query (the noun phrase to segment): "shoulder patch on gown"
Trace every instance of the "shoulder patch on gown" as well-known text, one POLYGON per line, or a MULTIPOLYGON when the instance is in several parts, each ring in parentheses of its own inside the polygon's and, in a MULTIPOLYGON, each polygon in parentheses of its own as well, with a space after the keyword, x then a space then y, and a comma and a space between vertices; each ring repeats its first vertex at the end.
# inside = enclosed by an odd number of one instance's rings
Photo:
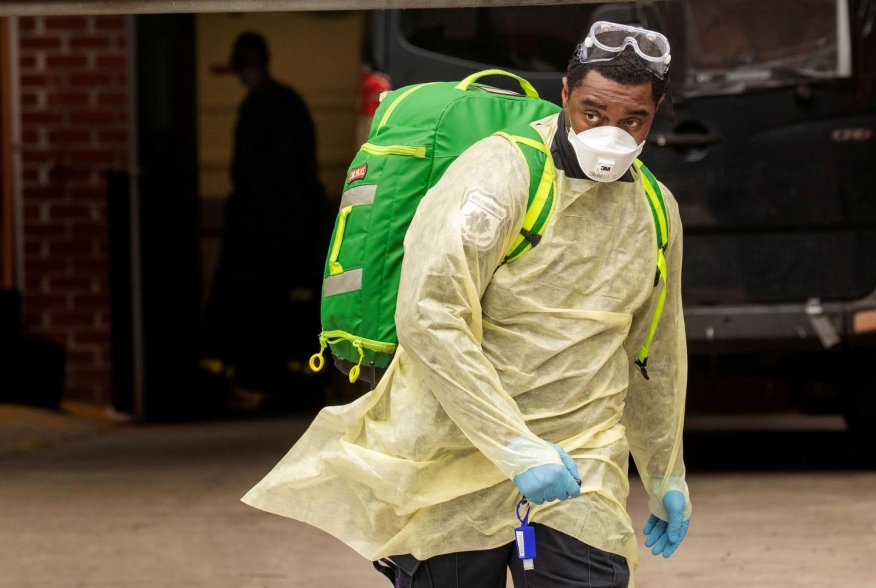
POLYGON ((464 197, 461 209, 461 227, 463 239, 472 244, 479 250, 484 251, 494 247, 499 238, 502 225, 506 222, 510 215, 509 205, 498 202, 495 197, 479 190, 474 189, 467 192, 464 197))

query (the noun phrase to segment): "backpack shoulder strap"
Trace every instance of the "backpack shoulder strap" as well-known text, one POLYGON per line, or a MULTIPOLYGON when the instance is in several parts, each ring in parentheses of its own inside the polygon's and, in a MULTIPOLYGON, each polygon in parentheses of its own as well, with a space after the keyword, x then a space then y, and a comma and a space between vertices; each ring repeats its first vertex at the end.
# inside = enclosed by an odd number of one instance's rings
POLYGON ((530 173, 529 195, 526 213, 521 231, 507 252, 503 263, 511 262, 539 243, 556 204, 556 174, 549 148, 535 128, 529 124, 509 128, 497 134, 509 140, 519 151, 528 165, 530 173))
POLYGON ((657 244, 657 269, 654 286, 657 287, 662 281, 662 286, 651 322, 646 340, 640 350, 635 363, 646 380, 650 378, 646 368, 651 343, 655 336, 664 307, 667 294, 667 266, 665 256, 665 251, 668 245, 669 235, 669 218, 664 199, 657 180, 650 171, 640 160, 636 158, 634 165, 639 172, 646 198, 650 207, 655 224, 657 244))
POLYGON ((651 209, 657 231, 657 244, 658 248, 663 249, 667 246, 669 237, 669 219, 666 207, 659 184, 654 176, 641 160, 636 159, 633 164, 639 172, 648 202, 651 209))

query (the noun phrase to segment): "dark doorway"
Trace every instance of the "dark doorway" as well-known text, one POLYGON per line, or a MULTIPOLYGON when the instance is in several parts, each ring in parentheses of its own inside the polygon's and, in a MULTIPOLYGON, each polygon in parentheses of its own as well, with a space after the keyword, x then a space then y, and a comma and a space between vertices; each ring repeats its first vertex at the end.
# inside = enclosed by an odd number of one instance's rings
MULTIPOLYGON (((194 15, 148 15, 136 17, 136 68, 138 149, 140 174, 136 184, 136 214, 130 215, 125 206, 119 206, 114 220, 123 224, 125 217, 138 219, 132 269, 140 272, 126 286, 119 284, 113 299, 114 313, 128 311, 130 321, 115 324, 120 336, 114 338, 116 407, 148 421, 196 417, 204 404, 198 386, 194 385, 197 361, 197 338, 199 303, 199 262, 197 242, 198 227, 194 23, 194 15), (136 292, 141 298, 135 303, 136 292)), ((130 202, 122 183, 118 190, 125 202, 130 202)), ((125 272, 118 272, 113 278, 125 281, 125 272)))

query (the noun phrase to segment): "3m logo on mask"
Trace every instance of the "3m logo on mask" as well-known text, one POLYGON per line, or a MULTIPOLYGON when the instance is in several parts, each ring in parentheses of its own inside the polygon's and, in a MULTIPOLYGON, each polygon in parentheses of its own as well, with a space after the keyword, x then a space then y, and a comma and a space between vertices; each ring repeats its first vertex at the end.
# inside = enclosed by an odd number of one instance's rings
POLYGON ((611 174, 616 162, 613 160, 603 159, 599 159, 596 167, 596 171, 601 174, 611 174))

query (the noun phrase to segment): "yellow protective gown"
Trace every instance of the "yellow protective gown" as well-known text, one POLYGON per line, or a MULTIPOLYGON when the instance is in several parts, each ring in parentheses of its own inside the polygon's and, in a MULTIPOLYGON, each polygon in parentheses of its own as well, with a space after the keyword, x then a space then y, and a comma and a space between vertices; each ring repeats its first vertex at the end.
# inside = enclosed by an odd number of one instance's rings
MULTIPOLYGON (((558 203, 540 244, 510 264, 499 265, 523 223, 529 184, 529 169, 514 145, 498 135, 480 141, 460 156, 423 200, 407 234, 396 318, 400 347, 387 372, 374 390, 349 405, 323 408, 305 434, 271 472, 242 499, 249 505, 314 525, 337 537, 370 560, 407 552, 421 559, 449 552, 493 548, 512 541, 518 492, 510 479, 534 465, 562 462, 548 442, 560 443, 576 461, 582 480, 582 496, 533 508, 532 520, 554 528, 598 548, 625 556, 634 570, 637 550, 632 523, 626 511, 628 454, 631 449, 650 497, 651 513, 667 518, 660 499, 669 488, 687 493, 680 447, 687 365, 680 288, 682 234, 677 205, 669 191, 662 187, 670 218, 668 298, 648 364, 650 380, 646 381, 632 363, 645 338, 660 289, 654 287, 657 252, 654 220, 635 169, 633 182, 604 183, 568 178, 558 169, 558 203)), ((535 124, 549 146, 557 127, 556 115, 535 124)))

